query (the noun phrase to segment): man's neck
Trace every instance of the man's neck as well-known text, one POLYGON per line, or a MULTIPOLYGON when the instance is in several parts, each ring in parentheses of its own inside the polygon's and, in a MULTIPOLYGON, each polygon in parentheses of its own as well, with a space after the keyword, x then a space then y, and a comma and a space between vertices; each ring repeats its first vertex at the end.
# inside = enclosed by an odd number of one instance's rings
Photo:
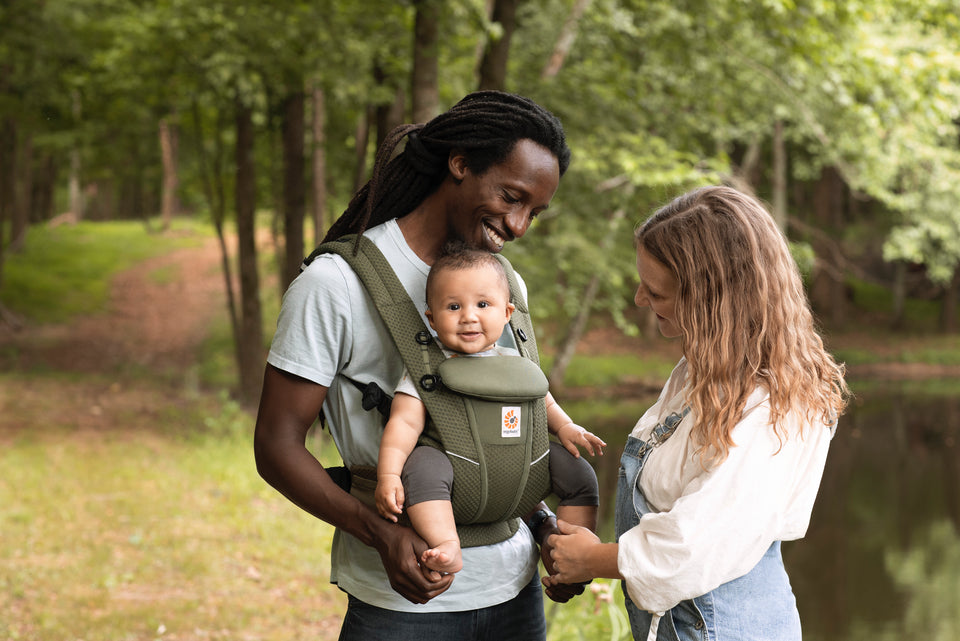
POLYGON ((410 213, 396 220, 408 247, 422 260, 428 265, 432 265, 439 255, 443 245, 447 239, 447 229, 431 211, 427 204, 428 199, 410 213))

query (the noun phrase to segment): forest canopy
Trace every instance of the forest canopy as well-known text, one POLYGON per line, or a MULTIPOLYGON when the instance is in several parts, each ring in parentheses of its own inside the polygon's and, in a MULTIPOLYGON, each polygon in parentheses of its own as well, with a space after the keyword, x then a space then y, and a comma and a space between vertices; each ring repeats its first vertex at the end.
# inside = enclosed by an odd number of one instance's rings
POLYGON ((257 394, 264 324, 256 298, 260 280, 253 235, 265 226, 284 249, 278 262, 281 285, 294 277, 300 260, 366 179, 378 141, 397 123, 424 121, 478 87, 527 94, 557 114, 564 123, 574 160, 547 215, 508 253, 536 292, 535 313, 554 324, 559 354, 575 343, 590 313, 606 313, 625 331, 637 330, 626 314, 635 284, 629 230, 659 204, 696 184, 727 182, 766 200, 807 268, 813 305, 833 322, 843 323, 852 279, 891 290, 890 323, 901 320, 904 299, 915 295, 940 301, 942 328, 955 331, 960 257, 960 17, 954 0, 708 0, 467 0, 349 1, 243 0, 10 0, 0 5, 0 301, 3 258, 23 246, 27 226, 58 221, 138 218, 167 224, 173 215, 204 216, 217 228, 226 252, 235 233, 237 262, 225 261, 229 284, 236 269, 240 289, 231 310, 245 390, 257 394))

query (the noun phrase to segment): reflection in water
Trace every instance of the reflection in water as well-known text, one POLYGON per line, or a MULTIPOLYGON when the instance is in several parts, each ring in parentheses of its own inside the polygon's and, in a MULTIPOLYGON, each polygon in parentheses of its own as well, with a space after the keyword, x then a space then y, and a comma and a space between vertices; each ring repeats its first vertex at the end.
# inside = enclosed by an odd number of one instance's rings
MULTIPOLYGON (((805 641, 899 641, 903 640, 960 641, 960 432, 960 398, 954 393, 938 394, 892 385, 860 392, 841 422, 831 449, 807 538, 783 545, 784 559, 793 583, 803 623, 805 641)), ((581 424, 598 433, 610 446, 603 457, 591 460, 597 468, 603 502, 601 537, 613 540, 612 514, 618 461, 624 443, 633 423, 655 399, 618 406, 614 417, 594 415, 596 406, 588 403, 568 408, 581 424)))

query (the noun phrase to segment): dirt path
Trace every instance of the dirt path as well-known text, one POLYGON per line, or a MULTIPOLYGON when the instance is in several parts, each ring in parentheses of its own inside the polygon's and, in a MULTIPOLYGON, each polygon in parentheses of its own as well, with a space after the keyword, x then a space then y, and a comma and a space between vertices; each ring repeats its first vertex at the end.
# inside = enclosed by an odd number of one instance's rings
POLYGON ((198 350, 206 336, 211 322, 226 315, 223 277, 219 268, 220 256, 217 242, 212 239, 197 247, 182 249, 144 261, 114 278, 110 288, 109 301, 104 313, 78 318, 61 325, 26 326, 18 331, 0 330, 0 369, 5 371, 50 372, 56 376, 27 376, 0 386, 0 435, 35 426, 63 425, 69 429, 127 429, 150 425, 159 409, 183 402, 197 386, 198 350))
POLYGON ((164 371, 188 368, 196 362, 197 349, 206 335, 209 323, 216 317, 225 315, 223 278, 219 269, 219 249, 212 238, 199 247, 182 249, 147 260, 118 275, 112 283, 106 312, 98 315, 78 318, 66 324, 24 328, 17 332, 0 335, 0 349, 14 353, 15 362, 6 364, 26 369, 41 368, 67 372, 109 373, 130 364, 164 371))

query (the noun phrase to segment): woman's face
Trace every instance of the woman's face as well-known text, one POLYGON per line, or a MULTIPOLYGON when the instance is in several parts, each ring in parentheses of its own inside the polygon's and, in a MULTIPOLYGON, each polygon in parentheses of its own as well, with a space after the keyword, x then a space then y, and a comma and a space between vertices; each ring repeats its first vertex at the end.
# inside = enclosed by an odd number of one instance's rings
POLYGON ((451 159, 451 176, 460 181, 454 198, 449 201, 447 218, 450 237, 461 239, 472 247, 498 253, 505 243, 523 237, 535 217, 547 208, 559 184, 559 165, 555 156, 546 148, 528 139, 522 139, 516 143, 515 147, 503 162, 493 165, 482 174, 476 175, 468 169, 462 156, 456 156, 451 159))
POLYGON ((668 268, 649 254, 642 246, 638 246, 637 253, 637 270, 641 281, 634 300, 638 307, 650 307, 657 317, 660 331, 663 336, 667 338, 679 337, 681 332, 676 320, 676 306, 679 287, 676 277, 668 268))

